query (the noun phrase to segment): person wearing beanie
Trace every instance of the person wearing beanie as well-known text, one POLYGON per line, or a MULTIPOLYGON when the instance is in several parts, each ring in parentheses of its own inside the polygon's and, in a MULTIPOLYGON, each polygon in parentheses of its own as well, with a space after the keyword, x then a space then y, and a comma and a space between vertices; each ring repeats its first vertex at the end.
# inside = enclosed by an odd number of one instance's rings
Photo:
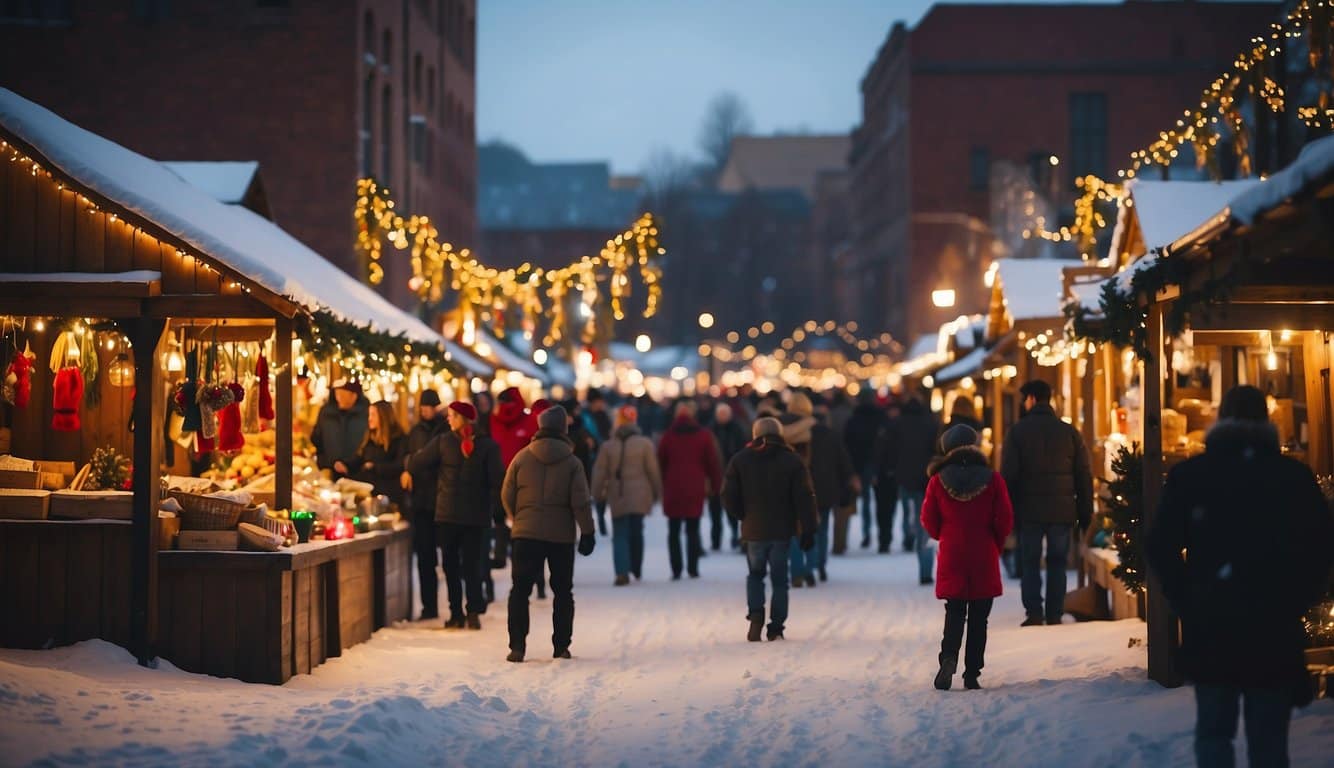
POLYGON ((440 549, 450 613, 446 629, 480 629, 480 615, 485 613, 487 603, 482 585, 484 570, 485 532, 498 518, 503 520, 500 496, 504 473, 499 446, 488 437, 476 435, 473 424, 477 414, 472 404, 455 401, 445 410, 448 428, 410 456, 407 463, 408 473, 414 477, 434 474, 437 479, 434 512, 436 541, 440 549))
POLYGON ((438 551, 435 533, 435 515, 439 472, 424 468, 415 474, 406 469, 411 457, 439 435, 448 431, 449 427, 440 407, 441 401, 437 392, 428 389, 421 392, 418 401, 418 421, 409 432, 406 439, 404 466, 400 481, 407 494, 408 508, 404 515, 412 525, 413 549, 417 565, 421 603, 420 620, 438 620, 438 586, 437 573, 438 551))
POLYGON ((672 426, 662 437, 658 447, 658 460, 663 478, 664 494, 663 500, 664 512, 669 521, 668 547, 673 580, 680 580, 684 568, 691 578, 699 578, 698 564, 701 554, 700 524, 705 503, 709 496, 720 491, 722 484, 722 472, 719 453, 712 434, 699 425, 695 418, 695 404, 684 399, 678 405, 672 426), (686 539, 686 556, 683 564, 681 541, 683 531, 686 539))
POLYGON ((328 400, 320 409, 310 440, 316 451, 317 466, 323 470, 328 470, 337 478, 344 477, 355 464, 356 453, 364 440, 369 427, 370 401, 364 396, 360 384, 354 380, 339 380, 333 386, 328 400))
POLYGON ((990 468, 987 459, 977 446, 979 434, 968 425, 960 424, 947 429, 940 440, 942 456, 929 465, 929 478, 920 515, 921 532, 939 543, 938 575, 935 586, 936 597, 945 601, 945 623, 934 686, 941 691, 950 689, 967 629, 963 679, 966 689, 979 689, 987 637, 987 623, 995 598, 1003 594, 998 558, 1013 524, 1013 511, 1004 478, 990 468))
POLYGON ((1329 508, 1310 467, 1282 453, 1276 428, 1269 421, 1266 394, 1252 386, 1238 386, 1224 394, 1217 422, 1205 437, 1206 452, 1175 465, 1168 474, 1156 516, 1148 528, 1145 555, 1173 612, 1180 617, 1181 645, 1178 657, 1185 677, 1194 684, 1197 709, 1194 750, 1199 765, 1233 765, 1238 716, 1243 709, 1249 765, 1288 765, 1288 727, 1293 707, 1308 704, 1314 692, 1305 666, 1302 616, 1322 599, 1329 584, 1334 535, 1329 508))
MULTIPOLYGON (((510 387, 499 393, 496 407, 489 417, 489 435, 499 445, 503 464, 507 469, 516 455, 529 443, 538 429, 537 417, 527 410, 525 401, 518 388, 510 387)), ((491 569, 505 568, 510 547, 510 530, 505 524, 498 524, 494 529, 494 550, 491 562, 491 569)))
POLYGON ((748 566, 746 589, 749 626, 747 640, 759 642, 765 623, 765 579, 767 575, 773 588, 769 608, 767 637, 771 641, 783 639, 788 613, 788 559, 792 539, 797 538, 802 549, 807 550, 814 546, 817 515, 815 495, 806 466, 782 437, 782 426, 776 418, 764 417, 756 420, 752 427, 753 441, 736 455, 728 465, 722 491, 724 505, 729 515, 740 522, 744 550, 748 566))
POLYGON ((818 518, 813 549, 807 552, 795 538, 790 547, 790 573, 793 587, 815 587, 818 579, 826 582, 830 523, 836 507, 852 499, 860 487, 860 479, 855 472, 845 445, 837 438, 832 429, 815 418, 813 402, 804 392, 796 391, 790 396, 787 412, 778 417, 783 430, 783 439, 804 462, 810 474, 817 502, 818 518))
POLYGON ((574 615, 573 582, 575 542, 581 555, 591 555, 596 543, 588 482, 567 434, 567 412, 556 405, 538 416, 539 428, 531 443, 516 455, 505 476, 501 499, 513 530, 513 584, 508 603, 509 662, 523 662, 529 628, 529 595, 549 567, 553 597, 553 658, 570 659, 574 615))
POLYGON ((1066 567, 1073 528, 1086 529, 1090 523, 1093 507, 1093 493, 1088 451, 1079 431, 1058 416, 1051 405, 1052 388, 1045 381, 1033 380, 1021 387, 1025 414, 1010 429, 1004 443, 1001 470, 1013 499, 1018 538, 1022 599, 1027 617, 1021 626, 1057 625, 1062 622, 1066 589, 1066 567), (1042 565, 1045 540, 1046 598, 1044 602, 1042 565))
POLYGON ((662 498, 663 486, 655 450, 651 440, 643 436, 637 424, 638 414, 634 408, 628 406, 617 409, 613 437, 599 450, 592 477, 592 494, 600 507, 610 506, 613 534, 613 556, 616 586, 629 585, 631 576, 641 580, 644 545, 643 520, 662 498))

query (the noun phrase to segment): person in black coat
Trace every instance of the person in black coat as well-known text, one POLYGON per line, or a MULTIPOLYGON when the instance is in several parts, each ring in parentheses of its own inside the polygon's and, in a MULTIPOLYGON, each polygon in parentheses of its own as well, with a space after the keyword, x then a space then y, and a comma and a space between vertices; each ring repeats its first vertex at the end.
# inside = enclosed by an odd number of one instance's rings
MULTIPOLYGON (((438 471, 424 470, 414 474, 405 470, 400 479, 402 487, 408 490, 409 518, 413 527, 413 547, 416 557, 422 604, 420 620, 433 620, 438 618, 437 547, 434 522, 438 476, 438 471)), ((440 412, 441 401, 437 392, 430 389, 422 391, 418 401, 419 421, 407 434, 404 466, 411 456, 422 449, 437 436, 449 430, 446 419, 440 412)))
MULTIPOLYGON (((844 428, 844 441, 854 468, 860 477, 862 486, 861 497, 862 524, 863 528, 862 549, 870 548, 873 526, 871 507, 872 495, 871 491, 876 479, 876 439, 888 427, 888 417, 885 410, 877 404, 875 391, 866 388, 859 393, 858 402, 844 428)), ((876 516, 876 521, 881 529, 879 538, 882 548, 893 539, 892 529, 885 531, 883 520, 887 518, 892 522, 892 507, 887 516, 882 509, 876 516)))
POLYGON ((1092 480, 1087 449, 1078 430, 1058 417, 1050 404, 1051 388, 1045 381, 1033 380, 1021 387, 1026 413, 1011 429, 1004 442, 1001 471, 1011 495, 1018 534, 1022 599, 1027 616, 1022 626, 1062 623, 1066 590, 1066 564, 1074 527, 1088 528, 1093 508, 1092 480), (1044 538, 1046 545, 1046 599, 1044 604, 1041 568, 1044 538))
POLYGON ((405 434, 394 414, 392 406, 386 401, 378 401, 368 408, 368 429, 356 454, 349 464, 339 461, 337 471, 355 480, 372 484, 375 495, 384 495, 397 506, 402 507, 405 502, 399 469, 402 464, 406 442, 405 434))
POLYGON ((1195 734, 1195 752, 1199 765, 1233 765, 1233 742, 1243 700, 1249 765, 1288 765, 1287 736, 1292 706, 1309 703, 1312 693, 1304 662, 1305 639, 1301 616, 1323 596, 1330 574, 1334 528, 1330 510, 1310 468, 1281 454, 1276 428, 1269 423, 1266 396, 1255 387, 1241 386, 1231 389, 1222 400, 1218 422, 1207 435, 1205 453, 1182 462, 1170 471, 1146 546, 1149 565, 1160 581, 1163 593, 1181 621, 1180 661, 1186 677, 1195 683, 1198 716, 1195 734))
MULTIPOLYGON (((876 437, 872 462, 872 474, 876 507, 876 526, 878 534, 878 552, 885 555, 891 552, 893 540, 893 526, 899 498, 899 489, 897 477, 898 465, 898 437, 894 429, 901 414, 901 406, 896 402, 891 402, 886 410, 886 419, 876 437)), ((905 518, 902 524, 905 550, 911 548, 911 522, 905 518)))
POLYGON ((836 507, 860 491, 859 478, 854 471, 846 449, 830 427, 815 418, 813 401, 803 391, 792 394, 788 404, 788 412, 779 417, 784 439, 807 466, 816 498, 818 518, 815 546, 808 555, 794 538, 790 553, 793 587, 814 587, 818 581, 826 581, 830 523, 836 507))
POLYGON ((475 434, 473 427, 478 412, 470 403, 454 402, 447 409, 450 430, 437 436, 409 459, 408 470, 412 472, 437 472, 435 519, 450 607, 450 618, 445 624, 446 629, 481 629, 480 616, 487 609, 482 587, 484 560, 483 533, 503 512, 501 498, 504 470, 499 447, 491 438, 475 434), (465 593, 467 599, 465 616, 463 600, 465 593))
POLYGON ((814 547, 817 510, 809 473, 802 461, 781 437, 782 426, 775 418, 766 417, 756 420, 753 426, 754 441, 732 459, 727 468, 722 493, 727 514, 740 521, 748 565, 747 590, 749 641, 759 642, 765 620, 765 578, 767 572, 772 584, 768 633, 769 641, 782 639, 788 612, 788 581, 787 570, 790 541, 797 536, 802 547, 808 550, 814 547))
POLYGON ((344 379, 333 383, 329 399, 320 410, 310 437, 311 442, 316 451, 317 466, 322 470, 329 470, 338 478, 347 476, 352 469, 357 452, 364 441, 368 426, 369 400, 364 396, 360 382, 344 379))
POLYGON ((900 416, 891 426, 890 431, 895 453, 895 475, 898 485, 899 501, 903 510, 904 550, 916 550, 919 564, 919 583, 925 585, 934 583, 934 542, 921 531, 920 512, 929 478, 928 469, 936 453, 939 428, 937 420, 921 400, 914 397, 905 402, 900 416))
MULTIPOLYGON (((723 467, 728 466, 734 456, 746 447, 747 441, 745 432, 736 419, 732 407, 726 403, 718 403, 714 410, 714 418, 711 429, 720 451, 723 467)), ((715 494, 709 498, 709 509, 711 520, 711 539, 712 549, 716 551, 721 548, 724 520, 724 516, 731 529, 731 547, 737 550, 740 546, 738 525, 735 519, 723 514, 723 507, 720 494, 715 494)))

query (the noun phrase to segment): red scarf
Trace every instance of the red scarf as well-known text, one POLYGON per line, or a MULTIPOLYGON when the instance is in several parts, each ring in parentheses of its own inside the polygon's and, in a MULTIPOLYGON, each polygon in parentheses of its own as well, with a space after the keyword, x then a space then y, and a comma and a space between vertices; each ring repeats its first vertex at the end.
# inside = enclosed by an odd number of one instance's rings
POLYGON ((461 449, 465 459, 470 457, 473 454, 475 447, 473 427, 469 424, 465 424, 457 433, 461 443, 461 449))

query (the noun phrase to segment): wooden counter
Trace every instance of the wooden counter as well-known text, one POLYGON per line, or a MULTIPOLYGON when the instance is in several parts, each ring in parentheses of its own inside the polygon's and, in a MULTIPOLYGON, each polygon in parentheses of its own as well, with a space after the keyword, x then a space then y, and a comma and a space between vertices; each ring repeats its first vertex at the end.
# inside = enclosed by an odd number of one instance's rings
POLYGON ((378 531, 335 542, 317 541, 272 553, 193 551, 164 551, 159 554, 160 577, 159 596, 160 631, 157 645, 161 656, 182 669, 252 682, 282 684, 296 674, 309 673, 313 668, 354 645, 369 640, 374 631, 409 616, 411 532, 406 525, 391 531, 378 531))

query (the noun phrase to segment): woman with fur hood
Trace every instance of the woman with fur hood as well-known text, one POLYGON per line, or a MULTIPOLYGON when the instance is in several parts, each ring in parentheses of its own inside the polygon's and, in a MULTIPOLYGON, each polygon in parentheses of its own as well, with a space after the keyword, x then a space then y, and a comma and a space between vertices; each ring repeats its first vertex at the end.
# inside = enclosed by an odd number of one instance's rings
POLYGON ((943 455, 931 464, 920 520, 923 532, 940 543, 935 596, 946 601, 946 615, 935 688, 949 690, 967 625, 967 643, 964 655, 964 686, 969 689, 980 689, 978 679, 983 668, 988 619, 994 599, 1003 593, 998 558, 1013 524, 1013 510, 1006 485, 1001 475, 990 468, 986 458, 977 447, 978 433, 966 425, 955 425, 940 438, 943 455))

